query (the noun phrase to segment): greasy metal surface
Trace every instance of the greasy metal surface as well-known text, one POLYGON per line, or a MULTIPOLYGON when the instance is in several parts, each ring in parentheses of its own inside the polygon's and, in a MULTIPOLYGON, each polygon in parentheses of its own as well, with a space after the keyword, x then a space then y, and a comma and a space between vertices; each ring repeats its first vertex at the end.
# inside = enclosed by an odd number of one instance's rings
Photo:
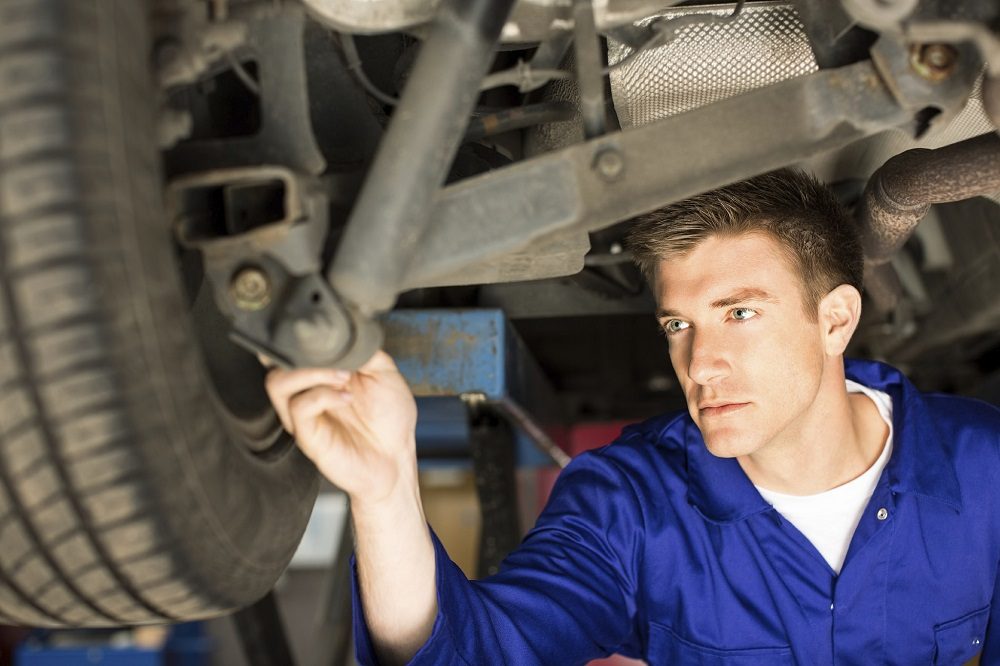
POLYGON ((916 149, 905 152, 893 158, 874 174, 865 190, 862 212, 864 231, 863 241, 866 257, 876 263, 886 262, 902 246, 931 204, 957 201, 1000 191, 1000 136, 991 133, 934 150, 916 149))
MULTIPOLYGON (((534 240, 556 230, 592 231, 704 191, 843 146, 887 128, 904 125, 911 116, 895 102, 867 61, 841 68, 816 72, 674 117, 579 144, 464 181, 440 191, 432 217, 435 221, 422 238, 403 287, 486 282, 495 276, 495 266, 484 277, 476 267, 522 250, 534 240), (593 167, 598 154, 612 148, 624 157, 624 178, 610 182, 593 167)), ((508 280, 535 278, 528 261, 522 271, 510 270, 503 275, 508 280)))
MULTIPOLYGON (((616 111, 623 126, 643 125, 777 82, 816 71, 817 66, 803 27, 793 6, 784 2, 749 3, 732 22, 694 21, 679 28, 674 39, 666 45, 637 54, 625 64, 611 71, 611 85, 616 111)), ((714 5, 670 9, 642 21, 645 26, 655 20, 683 19, 688 22, 704 14, 722 18, 732 13, 732 6, 714 5)), ((608 52, 609 62, 614 64, 630 55, 632 49, 620 43, 609 41, 608 52)))

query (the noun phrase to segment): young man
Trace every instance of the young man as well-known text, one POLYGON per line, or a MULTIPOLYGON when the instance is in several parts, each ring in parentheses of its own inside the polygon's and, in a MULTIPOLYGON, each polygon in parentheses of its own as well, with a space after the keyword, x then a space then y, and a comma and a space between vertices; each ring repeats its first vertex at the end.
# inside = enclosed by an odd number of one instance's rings
POLYGON ((983 663, 1000 663, 1000 626, 990 626, 991 607, 999 601, 997 569, 1000 558, 1000 412, 985 404, 953 397, 922 395, 893 367, 842 358, 860 317, 862 257, 855 227, 829 191, 805 175, 784 169, 693 198, 641 219, 630 234, 630 249, 656 292, 659 320, 689 409, 627 428, 614 444, 576 458, 562 475, 538 524, 495 577, 470 583, 426 526, 417 491, 413 399, 390 359, 381 353, 356 374, 320 369, 271 373, 267 386, 282 420, 324 475, 349 493, 357 543, 356 638, 362 663, 575 664, 613 651, 644 658, 651 664, 960 664, 983 652, 983 663))

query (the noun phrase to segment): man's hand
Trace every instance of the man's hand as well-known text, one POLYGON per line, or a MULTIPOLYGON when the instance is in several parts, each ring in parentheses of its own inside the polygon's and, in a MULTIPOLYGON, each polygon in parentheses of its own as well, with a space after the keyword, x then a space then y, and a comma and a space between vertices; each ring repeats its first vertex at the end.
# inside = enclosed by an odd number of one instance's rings
POLYGON ((406 383, 388 354, 379 350, 363 367, 354 372, 330 369, 271 370, 267 377, 267 391, 283 425, 295 438, 300 448, 314 462, 321 473, 350 496, 353 502, 372 506, 385 500, 400 487, 401 477, 414 475, 416 470, 415 445, 416 408, 414 399, 406 383))
POLYGON ((401 665, 410 659, 431 634, 437 612, 434 551, 421 504, 418 485, 415 440, 416 408, 413 396, 391 358, 380 350, 357 372, 328 369, 271 370, 267 378, 267 391, 283 424, 321 473, 350 496, 356 544, 357 568, 364 614, 380 663, 401 665))

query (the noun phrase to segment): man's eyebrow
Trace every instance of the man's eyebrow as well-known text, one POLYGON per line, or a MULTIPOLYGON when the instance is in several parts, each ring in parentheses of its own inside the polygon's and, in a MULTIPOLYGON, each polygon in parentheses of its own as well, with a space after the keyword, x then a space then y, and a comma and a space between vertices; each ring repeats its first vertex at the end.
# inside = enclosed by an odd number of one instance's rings
POLYGON ((779 300, 764 289, 750 287, 740 289, 729 296, 715 301, 710 305, 714 308, 724 308, 736 305, 742 302, 753 301, 761 301, 775 303, 779 300))
MULTIPOLYGON (((717 309, 731 307, 740 303, 751 301, 760 301, 773 303, 777 303, 778 299, 764 289, 753 287, 745 287, 738 290, 726 297, 717 300, 711 303, 711 307, 717 309)), ((680 316, 680 313, 673 310, 665 309, 658 309, 656 313, 656 319, 659 320, 666 318, 680 316)))
POLYGON ((657 320, 671 317, 675 317, 680 314, 676 312, 671 310, 662 309, 658 309, 655 316, 657 320))

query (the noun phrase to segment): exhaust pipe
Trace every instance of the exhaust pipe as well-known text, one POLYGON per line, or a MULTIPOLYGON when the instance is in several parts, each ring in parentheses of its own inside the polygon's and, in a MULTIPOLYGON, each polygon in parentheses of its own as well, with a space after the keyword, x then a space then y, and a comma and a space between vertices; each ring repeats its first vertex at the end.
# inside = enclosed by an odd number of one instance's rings
POLYGON ((866 291, 876 309, 884 314, 897 307, 902 291, 900 280, 889 261, 910 236, 931 205, 959 201, 1000 191, 1000 135, 991 133, 937 149, 912 149, 890 159, 871 176, 864 193, 861 210, 862 240, 865 257, 866 291))

